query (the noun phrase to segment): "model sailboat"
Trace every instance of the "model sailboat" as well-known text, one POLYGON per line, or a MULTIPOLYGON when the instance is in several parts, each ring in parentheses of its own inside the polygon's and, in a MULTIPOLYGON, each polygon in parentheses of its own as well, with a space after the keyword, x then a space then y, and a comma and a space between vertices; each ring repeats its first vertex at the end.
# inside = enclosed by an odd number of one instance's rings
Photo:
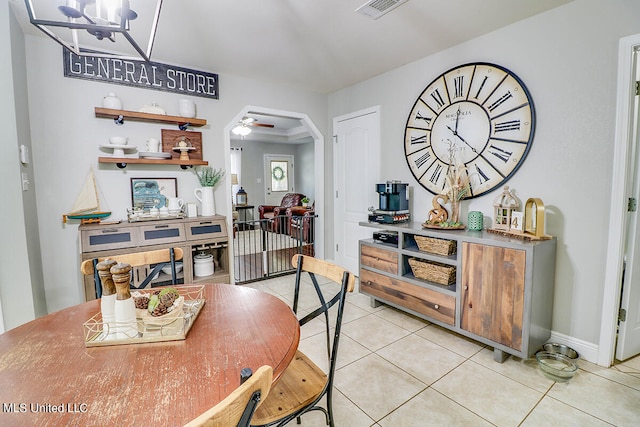
POLYGON ((93 223, 99 223, 101 218, 107 217, 111 215, 111 212, 100 210, 100 203, 98 194, 98 190, 93 170, 92 168, 70 212, 63 215, 63 222, 66 223, 68 219, 80 219, 82 224, 93 223))

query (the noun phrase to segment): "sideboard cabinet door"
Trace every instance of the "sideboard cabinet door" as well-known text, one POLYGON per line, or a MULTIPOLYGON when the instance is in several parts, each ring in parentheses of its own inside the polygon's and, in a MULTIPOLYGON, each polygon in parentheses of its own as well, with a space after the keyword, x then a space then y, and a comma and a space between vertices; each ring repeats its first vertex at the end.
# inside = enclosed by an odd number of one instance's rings
POLYGON ((462 246, 462 250, 461 328, 474 334, 502 344, 518 351, 522 351, 524 309, 525 303, 524 298, 526 253, 522 250, 464 242, 462 246))

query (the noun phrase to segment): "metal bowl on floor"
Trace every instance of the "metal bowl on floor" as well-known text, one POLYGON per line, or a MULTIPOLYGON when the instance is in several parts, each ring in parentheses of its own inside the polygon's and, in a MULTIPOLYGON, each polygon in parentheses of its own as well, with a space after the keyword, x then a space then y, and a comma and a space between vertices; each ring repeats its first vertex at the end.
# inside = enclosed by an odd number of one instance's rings
POLYGON ((560 353, 554 353, 546 351, 541 351, 536 353, 536 357, 540 368, 548 378, 558 382, 565 382, 570 380, 578 370, 577 364, 570 358, 560 353))
POLYGON ((574 361, 579 358, 579 354, 573 349, 567 346, 562 344, 552 343, 547 343, 543 345, 543 351, 554 353, 558 353, 563 355, 574 361))

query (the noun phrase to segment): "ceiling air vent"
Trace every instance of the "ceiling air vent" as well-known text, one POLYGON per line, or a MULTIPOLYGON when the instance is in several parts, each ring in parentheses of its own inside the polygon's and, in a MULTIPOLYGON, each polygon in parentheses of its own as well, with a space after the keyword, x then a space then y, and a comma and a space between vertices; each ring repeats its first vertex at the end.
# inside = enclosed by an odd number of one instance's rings
POLYGON ((364 4, 356 9, 355 12, 364 15, 373 19, 377 19, 399 6, 409 0, 369 0, 364 4))

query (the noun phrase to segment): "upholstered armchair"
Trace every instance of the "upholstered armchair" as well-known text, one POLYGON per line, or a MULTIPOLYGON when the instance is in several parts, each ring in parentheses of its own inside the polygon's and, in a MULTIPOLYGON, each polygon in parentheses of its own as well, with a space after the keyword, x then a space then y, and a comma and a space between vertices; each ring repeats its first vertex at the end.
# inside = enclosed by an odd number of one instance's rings
POLYGON ((267 221, 262 221, 262 225, 266 226, 267 230, 280 233, 284 233, 288 232, 288 223, 285 217, 287 208, 289 208, 302 205, 302 200, 305 196, 299 193, 286 193, 279 206, 271 205, 258 205, 259 218, 262 220, 269 220, 267 221))
POLYGON ((314 231, 315 211, 314 207, 307 208, 300 206, 286 208, 287 222, 289 229, 289 234, 293 237, 305 243, 314 243, 314 231))

